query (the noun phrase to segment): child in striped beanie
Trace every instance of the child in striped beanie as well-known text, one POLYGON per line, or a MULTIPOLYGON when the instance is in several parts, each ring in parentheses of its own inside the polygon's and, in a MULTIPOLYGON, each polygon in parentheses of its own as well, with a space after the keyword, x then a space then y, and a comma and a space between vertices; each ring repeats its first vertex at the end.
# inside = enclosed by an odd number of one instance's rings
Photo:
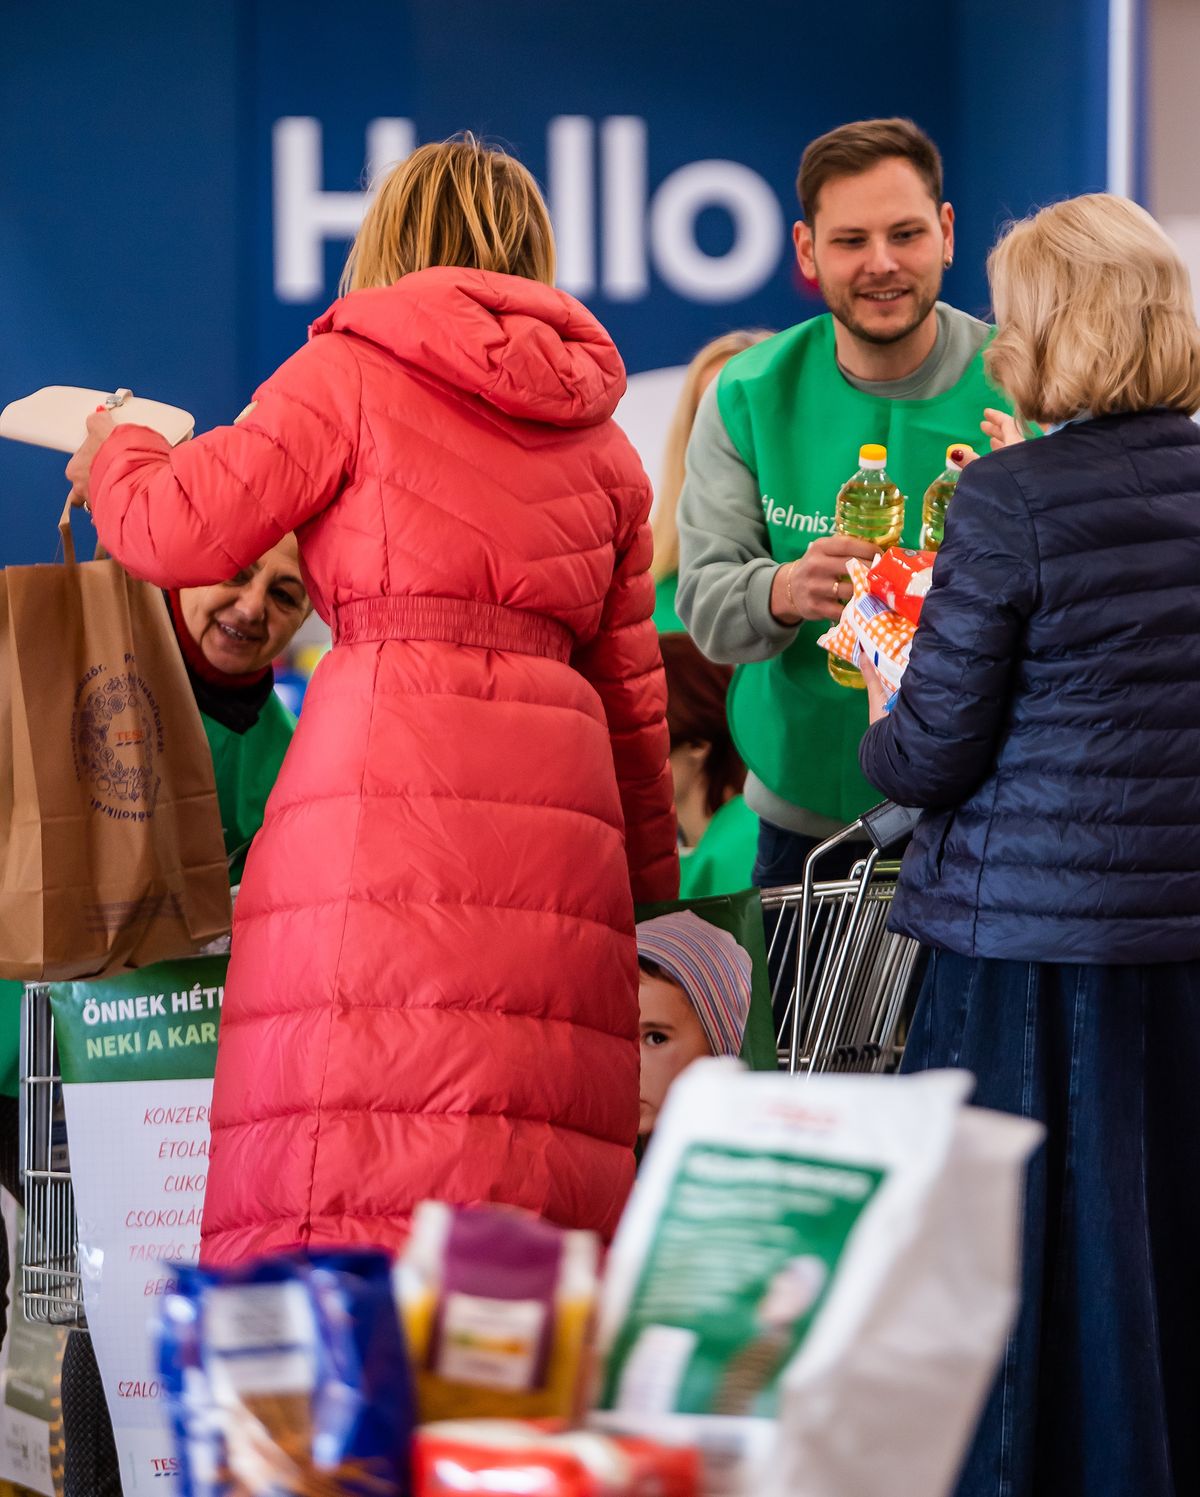
POLYGON ((670 1084, 693 1060, 707 1056, 739 1056, 750 1005, 752 964, 748 953, 731 935, 686 909, 641 922, 636 929, 640 976, 639 989, 641 1046, 640 1137, 650 1134, 670 1084))

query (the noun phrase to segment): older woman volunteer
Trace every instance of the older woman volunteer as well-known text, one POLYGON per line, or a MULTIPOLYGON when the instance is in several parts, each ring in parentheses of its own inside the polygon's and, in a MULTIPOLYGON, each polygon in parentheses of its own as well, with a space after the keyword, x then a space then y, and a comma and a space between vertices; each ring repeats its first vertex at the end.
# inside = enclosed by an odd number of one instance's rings
POLYGON ((632 900, 671 898, 679 885, 662 673, 652 615, 650 489, 631 446, 611 419, 625 371, 610 338, 580 303, 553 288, 554 246, 548 213, 532 178, 516 161, 469 138, 420 148, 382 182, 350 255, 347 294, 313 325, 310 341, 264 384, 247 419, 171 451, 150 433, 125 425, 76 458, 70 474, 90 500, 101 539, 133 571, 171 586, 239 566, 296 528, 304 576, 335 641, 308 691, 303 718, 249 860, 238 908, 218 1053, 203 1253, 221 1263, 297 1245, 399 1244, 420 1199, 502 1200, 611 1235, 633 1175, 638 1110, 637 975, 632 900))
POLYGON ((1058 204, 1015 226, 993 251, 989 267, 999 330, 987 360, 1021 417, 1049 426, 1047 438, 1006 447, 974 463, 961 478, 908 669, 893 712, 885 717, 877 678, 871 681, 874 724, 861 745, 863 772, 884 794, 926 810, 904 862, 893 920, 933 950, 904 1064, 909 1068, 954 1065, 976 1072, 979 1104, 1036 1116, 1048 1125, 1047 1147, 1031 1173, 1025 1236, 1025 1296, 1021 1320, 959 1489, 970 1496, 1162 1497, 1199 1491, 1200 1293, 1194 1264, 1200 1217, 1194 1158, 1200 1124, 1200 779, 1196 768, 1200 707, 1200 429, 1188 417, 1200 404, 1200 343, 1185 266, 1152 218, 1131 202, 1099 194, 1058 204))

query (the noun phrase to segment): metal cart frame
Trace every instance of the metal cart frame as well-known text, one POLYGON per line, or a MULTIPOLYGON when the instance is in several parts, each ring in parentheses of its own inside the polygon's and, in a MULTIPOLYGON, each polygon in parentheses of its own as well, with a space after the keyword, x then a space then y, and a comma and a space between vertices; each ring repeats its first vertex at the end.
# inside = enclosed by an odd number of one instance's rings
POLYGON ((762 902, 769 929, 768 960, 781 1066, 792 1073, 823 1071, 888 1072, 898 1067, 913 1007, 919 947, 915 940, 887 931, 886 924, 899 873, 899 862, 881 860, 881 853, 909 836, 920 813, 886 802, 813 849, 806 860, 802 884, 763 891, 762 902), (818 865, 838 846, 865 835, 870 848, 845 879, 817 882, 818 865))
POLYGON ((22 1004, 20 1052, 20 1157, 25 1201, 21 1295, 27 1319, 86 1330, 77 1240, 77 1225, 62 1103, 62 1091, 48 986, 27 983, 22 1004))

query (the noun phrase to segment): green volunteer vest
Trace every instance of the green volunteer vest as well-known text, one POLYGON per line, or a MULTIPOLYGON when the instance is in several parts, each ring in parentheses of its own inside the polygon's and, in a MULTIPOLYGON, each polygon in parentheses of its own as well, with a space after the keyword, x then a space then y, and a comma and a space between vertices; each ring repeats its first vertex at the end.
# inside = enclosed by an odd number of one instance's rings
MULTIPOLYGON (((976 443, 985 406, 1012 408, 985 377, 981 350, 952 390, 926 400, 889 399, 859 391, 837 373, 833 319, 825 313, 733 357, 718 378, 718 406, 729 437, 759 486, 772 556, 781 563, 800 557, 815 538, 834 533, 835 494, 857 467, 858 447, 868 442, 887 446, 887 471, 907 497, 902 544, 917 546, 924 490, 945 466, 945 448, 954 441, 976 443)), ((792 646, 771 660, 740 667, 728 697, 733 737, 746 764, 770 790, 794 806, 849 823, 880 799, 858 769, 858 746, 868 724, 866 693, 839 686, 828 674, 826 653, 815 645, 827 623, 803 623, 792 646)))
POLYGON ((295 727, 295 719, 273 691, 254 724, 243 734, 238 734, 202 713, 202 720, 212 755, 231 884, 239 884, 250 842, 262 825, 266 802, 276 780, 295 727))
POLYGON ((685 627, 677 614, 676 599, 679 573, 675 572, 657 582, 655 586, 655 604, 653 620, 657 633, 665 634, 686 632, 685 627))
POLYGON ((681 856, 680 900, 740 892, 749 888, 756 855, 760 822, 741 795, 733 797, 717 810, 696 847, 681 856))

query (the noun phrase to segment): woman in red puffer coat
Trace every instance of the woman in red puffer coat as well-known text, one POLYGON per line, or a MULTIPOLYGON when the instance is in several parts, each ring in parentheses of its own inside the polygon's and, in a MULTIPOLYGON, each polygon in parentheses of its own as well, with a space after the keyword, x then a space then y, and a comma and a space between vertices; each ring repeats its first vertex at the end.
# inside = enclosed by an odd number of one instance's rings
POLYGON ((521 165, 469 138, 421 148, 384 181, 350 254, 344 296, 311 328, 310 341, 264 384, 247 419, 172 450, 150 431, 91 417, 89 440, 68 469, 80 503, 88 493, 100 539, 133 573, 170 588, 232 575, 294 528, 309 592, 333 634, 250 856, 239 900, 217 1061, 203 1255, 216 1264, 301 1245, 400 1244, 419 1200, 504 1201, 611 1236, 633 1175, 638 1110, 637 971, 632 901, 673 897, 678 879, 662 670, 652 620, 650 488, 630 444, 610 418, 625 383, 622 362, 604 330, 578 302, 555 289, 552 229, 536 185, 521 165))

